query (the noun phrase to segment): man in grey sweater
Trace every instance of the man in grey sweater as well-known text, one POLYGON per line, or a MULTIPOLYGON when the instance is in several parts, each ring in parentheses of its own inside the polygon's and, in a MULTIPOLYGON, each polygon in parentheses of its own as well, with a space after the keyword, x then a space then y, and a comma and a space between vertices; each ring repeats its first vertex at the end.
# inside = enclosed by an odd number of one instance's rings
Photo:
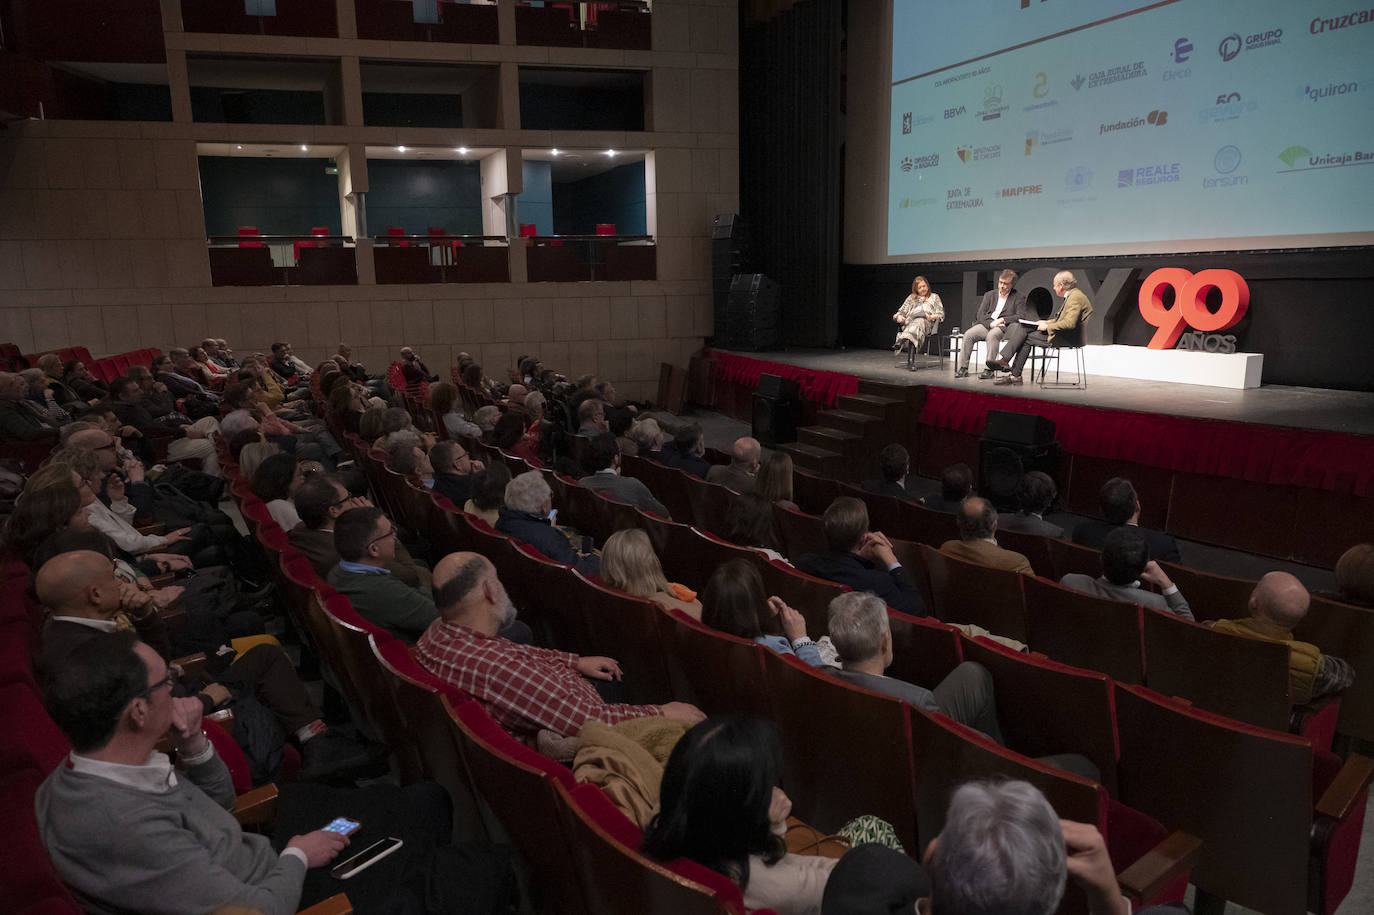
POLYGON ((1102 575, 1095 579, 1079 572, 1063 575, 1060 583, 1064 586, 1090 595, 1142 605, 1147 608, 1170 612, 1192 622, 1195 618, 1188 602, 1157 562, 1151 559, 1148 542, 1138 529, 1125 524, 1112 530, 1106 537, 1101 555, 1102 575), (1160 587, 1159 595, 1142 589, 1142 582, 1160 587))
POLYGON ((51 716, 72 742, 73 752, 40 786, 35 801, 40 834, 57 871, 87 912, 204 913, 229 905, 286 915, 296 911, 307 869, 329 863, 349 843, 346 837, 322 829, 293 837, 279 855, 265 836, 243 833, 230 811, 235 800, 230 774, 201 729, 202 704, 196 699, 171 696, 172 675, 158 654, 127 631, 76 648, 48 684, 47 703, 51 716), (155 747, 168 734, 184 768, 179 773, 155 747))

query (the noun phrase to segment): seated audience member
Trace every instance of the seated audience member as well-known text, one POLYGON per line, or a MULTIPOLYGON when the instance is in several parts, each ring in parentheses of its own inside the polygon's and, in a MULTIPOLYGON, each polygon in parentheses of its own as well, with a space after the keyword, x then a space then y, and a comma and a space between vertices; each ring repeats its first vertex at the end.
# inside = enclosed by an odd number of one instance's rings
POLYGON ((205 345, 189 348, 189 355, 192 361, 201 368, 204 373, 213 381, 219 381, 231 374, 229 370, 217 364, 210 356, 205 345))
POLYGON ((995 538, 997 528, 998 514, 990 500, 974 496, 965 499, 956 516, 960 539, 946 541, 939 546, 941 551, 966 561, 993 568, 1034 575, 1034 571, 1028 559, 1022 554, 999 547, 995 538))
MULTIPOLYGON (((235 734, 255 765, 257 751, 279 754, 281 739, 294 736, 302 747, 305 779, 327 781, 358 774, 378 775, 387 768, 385 750, 364 747, 326 725, 287 656, 276 643, 258 643, 239 653, 223 653, 210 657, 205 668, 210 680, 196 681, 179 675, 174 692, 194 696, 206 713, 225 706, 266 725, 267 748, 255 744, 260 736, 245 732, 235 734), (251 697, 272 717, 262 719, 236 702, 251 697)), ((89 641, 103 638, 128 624, 166 660, 172 646, 160 616, 156 594, 119 579, 108 555, 98 552, 80 550, 58 553, 43 563, 34 576, 35 593, 51 613, 42 631, 37 667, 45 681, 59 675, 73 652, 89 641)))
POLYGON ((531 470, 515 476, 507 486, 495 529, 533 547, 551 560, 575 567, 585 575, 599 574, 599 558, 593 553, 578 553, 562 531, 554 526, 551 518, 552 508, 552 491, 540 472, 531 470))
POLYGON ((998 385, 1018 385, 1022 383, 1021 373, 1032 344, 1043 346, 1064 347, 1080 346, 1084 343, 1083 332, 1084 323, 1094 311, 1087 297, 1078 287, 1073 272, 1064 270, 1055 275, 1053 282, 1053 292, 1064 300, 1053 311, 1049 319, 1037 321, 1035 331, 1017 322, 1009 324, 1000 357, 992 356, 985 362, 989 370, 1009 371, 1010 375, 993 382, 998 385))
POLYGON ((579 479, 579 486, 597 491, 617 501, 637 506, 664 518, 670 518, 668 510, 652 493, 641 480, 621 475, 621 454, 613 436, 609 432, 599 434, 592 439, 584 457, 584 464, 590 474, 579 479))
MULTIPOLYGON (((83 399, 64 381, 62 360, 56 353, 48 353, 39 357, 35 366, 42 371, 48 381, 49 386, 58 402, 64 405, 83 403, 83 399)), ((94 405, 87 401, 85 405, 94 405)))
POLYGON ((1336 596, 1341 601, 1368 607, 1374 607, 1374 543, 1361 543, 1350 547, 1338 560, 1334 569, 1337 587, 1336 596))
POLYGON ((1171 534, 1139 527, 1141 506, 1133 486, 1129 480, 1115 476, 1103 485, 1099 494, 1099 501, 1104 521, 1084 521, 1074 528, 1072 538, 1075 543, 1095 549, 1101 549, 1109 532, 1117 527, 1128 526, 1136 528, 1146 539, 1151 557, 1158 561, 1181 563, 1180 549, 1176 540, 1171 534))
POLYGON ((311 367, 302 360, 294 355, 292 344, 288 342, 276 342, 271 345, 271 359, 266 365, 283 380, 288 381, 294 377, 307 378, 312 372, 311 367))
POLYGON ((507 390, 505 400, 508 412, 524 415, 525 401, 529 391, 524 384, 516 382, 510 385, 507 390))
POLYGON ((596 397, 584 399, 577 409, 578 427, 575 434, 582 436, 594 436, 609 430, 609 424, 605 418, 604 411, 604 403, 596 397))
POLYGON ((1030 471, 1023 475, 1016 488, 1018 511, 998 513, 998 526, 1001 530, 1032 534, 1061 539, 1064 535, 1063 528, 1044 520, 1043 516, 1052 506, 1058 495, 1054 480, 1044 473, 1039 471, 1030 471))
POLYGON ((945 468, 941 477, 941 492, 939 496, 929 495, 920 500, 921 504, 931 509, 953 515, 958 511, 964 499, 973 492, 973 480, 972 471, 967 464, 957 463, 945 468))
MULTIPOLYGON (((1039 790, 1026 781, 971 781, 956 789, 951 796, 942 831, 928 845, 922 862, 930 885, 930 895, 920 910, 928 915, 959 913, 963 915, 1048 915, 1057 910, 1069 877, 1084 891, 1090 915, 1130 915, 1131 903, 1123 896, 1103 838, 1095 826, 1061 819, 1039 790)), ((1187 910, 1171 906, 1151 906, 1140 913, 1178 913, 1187 910)))
POLYGON ((386 451, 397 437, 406 438, 413 435, 426 449, 434 444, 434 437, 428 433, 418 433, 407 410, 402 407, 389 407, 384 412, 381 419, 381 435, 372 443, 372 447, 386 451))
POLYGON ((195 377, 183 373, 170 353, 154 357, 151 366, 151 371, 157 381, 165 385, 168 391, 176 397, 183 397, 194 395, 209 399, 213 402, 219 398, 195 377))
POLYGON ((862 487, 867 492, 908 501, 916 501, 915 497, 907 491, 905 484, 910 462, 909 453, 902 445, 894 443, 883 447, 878 454, 880 477, 863 482, 862 487))
POLYGON ((608 538, 603 548, 600 577, 611 587, 632 595, 648 599, 667 609, 678 609, 697 620, 701 619, 702 605, 691 590, 682 585, 669 582, 645 531, 638 529, 624 529, 616 532, 608 538))
POLYGON ((0 373, 0 441, 37 441, 56 442, 59 435, 59 424, 53 421, 45 411, 27 398, 28 384, 19 374, 0 373))
POLYGON ((776 653, 793 654, 811 666, 822 666, 824 662, 816 643, 807 636, 805 618, 778 597, 766 595, 761 575, 750 561, 736 558, 719 567, 711 577, 701 595, 701 621, 712 628, 739 638, 751 639, 776 653))
POLYGON ((74 416, 58 402, 50 380, 42 368, 23 369, 19 374, 26 387, 26 400, 57 425, 61 426, 71 422, 74 416))
MULTIPOLYGON (((215 447, 211 439, 218 431, 218 421, 213 417, 206 417, 188 425, 172 427, 179 436, 168 444, 167 460, 200 459, 203 472, 218 476, 219 470, 215 447)), ((113 409, 121 422, 138 430, 146 438, 170 427, 157 424, 143 403, 142 391, 135 380, 125 377, 112 382, 110 388, 113 409)))
POLYGON ((880 533, 870 531, 866 505, 856 497, 838 497, 827 509, 822 518, 828 549, 827 553, 807 554, 799 558, 796 566, 805 573, 848 586, 853 590, 873 592, 896 610, 916 616, 926 616, 923 601, 911 577, 898 560, 887 537, 880 533))
POLYGON ((872 594, 852 592, 833 598, 828 607, 828 629, 831 640, 839 654, 842 669, 829 671, 846 682, 895 697, 921 709, 946 715, 958 722, 981 732, 1000 744, 1003 740, 997 716, 993 681, 986 668, 974 662, 962 662, 931 691, 910 683, 883 674, 893 659, 893 645, 887 610, 881 599, 872 594))
POLYGON ((485 468, 483 462, 473 459, 462 444, 452 440, 437 443, 431 450, 428 458, 433 470, 433 492, 448 498, 457 508, 462 508, 472 496, 476 486, 478 476, 485 468))
POLYGON ((278 443, 265 441, 260 433, 246 431, 240 434, 246 436, 255 435, 256 439, 240 443, 238 454, 238 460, 241 477, 250 481, 263 461, 275 454, 282 453, 278 443))
POLYGON ((1251 594, 1249 601, 1250 616, 1245 619, 1216 621, 1210 624, 1217 630, 1267 641, 1285 643, 1289 646, 1290 694, 1294 705, 1303 705, 1323 696, 1344 690, 1354 682, 1355 672, 1349 663, 1340 658, 1324 653, 1315 645, 1295 640, 1292 631, 1305 617, 1310 605, 1310 596, 1301 582, 1290 573, 1274 571, 1263 576, 1251 594))
POLYGON ((631 431, 636 421, 633 415, 626 411, 620 411, 608 418, 611 433, 615 438, 619 449, 623 455, 639 456, 640 449, 638 444, 631 435, 631 431))
POLYGON ((787 853, 784 838, 792 804, 780 787, 783 753, 773 724, 756 719, 713 717, 692 728, 679 740, 670 755, 661 782, 659 810, 643 836, 642 851, 664 863, 684 857, 719 873, 740 885, 746 909, 772 909, 780 913, 819 913, 826 882, 838 859, 787 853))
POLYGON ((538 463, 538 458, 527 448, 522 448, 525 427, 523 417, 519 414, 511 412, 502 414, 493 430, 490 443, 506 453, 518 456, 528 461, 532 458, 538 463))
POLYGON ((368 506, 348 509, 334 520, 335 549, 341 560, 326 576, 326 581, 350 600, 354 609, 360 616, 406 642, 413 643, 438 616, 430 591, 417 589, 401 581, 389 569, 395 558, 397 538, 394 525, 379 508, 368 506))
POLYGON ((670 448, 665 449, 668 465, 682 470, 703 479, 712 466, 704 458, 705 451, 704 432, 697 422, 689 422, 679 426, 674 436, 673 443, 670 448))
POLYGON ((388 449, 387 466, 406 477, 416 477, 425 486, 432 489, 435 484, 435 473, 429 457, 424 449, 410 441, 397 438, 388 449))
POLYGON ((364 364, 352 360, 352 347, 342 341, 338 346, 334 357, 332 357, 341 370, 350 380, 360 383, 365 383, 370 379, 364 364))
POLYGON ((643 457, 661 463, 665 463, 663 454, 664 440, 664 433, 658 422, 650 416, 634 422, 627 435, 635 444, 637 456, 643 457))
POLYGON ((3 526, 3 551, 33 569, 39 564, 36 557, 40 548, 50 537, 65 531, 88 532, 92 530, 83 500, 92 498, 77 474, 49 464, 53 471, 43 468, 30 477, 3 526))
POLYGON ((458 408, 459 404, 458 390, 451 382, 440 382, 429 386, 429 407, 441 420, 450 438, 455 439, 461 436, 480 438, 481 434, 480 428, 468 420, 458 408))
POLYGON ((383 406, 371 406, 365 410, 359 418, 358 425, 358 435, 363 442, 370 445, 378 440, 383 434, 382 429, 383 421, 387 413, 387 408, 383 406))
MULTIPOLYGON (((349 509, 372 506, 366 496, 353 496, 345 487, 339 477, 329 474, 318 474, 304 481, 293 494, 293 501, 301 523, 288 532, 288 541, 308 558, 317 574, 323 578, 340 561, 334 542, 334 523, 339 516, 349 509)), ((415 561, 404 545, 398 540, 395 544, 395 554, 386 566, 396 579, 424 594, 431 589, 430 571, 415 561)))
POLYGON ((93 404, 105 398, 108 394, 107 388, 104 382, 94 378, 85 364, 79 360, 72 359, 62 363, 62 380, 80 399, 93 404))
POLYGON ((418 662, 433 674, 478 699, 501 728, 532 745, 542 731, 560 739, 577 735, 586 721, 592 718, 612 724, 633 718, 661 716, 697 723, 705 717, 694 706, 674 701, 661 706, 604 703, 589 680, 618 680, 622 674, 616 660, 603 657, 580 657, 569 653, 515 643, 498 635, 500 629, 514 620, 516 611, 490 561, 475 553, 452 553, 439 562, 434 571, 434 585, 442 615, 427 630, 413 649, 418 662))
MULTIPOLYGON (((170 392, 165 384, 156 380, 148 366, 129 366, 126 376, 136 381, 143 394, 143 405, 155 419, 167 418, 174 422, 180 422, 180 412, 177 406, 177 397, 170 392)), ((187 404, 193 404, 197 402, 195 395, 188 395, 187 404)), ((210 401, 199 401, 212 407, 210 401)), ((222 432, 227 437, 230 433, 222 432)))
POLYGON ((500 510, 504 503, 505 490, 512 478, 509 470, 504 463, 497 463, 477 474, 472 495, 462 506, 456 506, 466 513, 481 519, 494 529, 499 519, 500 510))
POLYGON ((252 491, 264 502, 272 517, 283 530, 288 532, 300 524, 300 519, 291 498, 304 479, 299 463, 293 455, 278 452, 261 461, 251 478, 252 491))
POLYGON ((407 387, 417 386, 422 382, 435 382, 439 380, 437 375, 431 372, 412 347, 406 346, 400 350, 402 374, 407 387))
POLYGON ((793 461, 786 452, 774 450, 762 461, 756 474, 754 491, 769 503, 793 510, 797 510, 798 506, 793 500, 793 461))
POLYGON ((493 404, 487 404, 478 408, 474 415, 474 422, 481 429, 483 441, 489 443, 492 435, 502 414, 499 407, 493 404))
POLYGON ((366 409, 362 391, 353 383, 336 383, 329 393, 326 410, 326 415, 331 423, 335 423, 346 432, 360 434, 360 421, 366 409))
POLYGON ((782 545, 777 533, 771 505, 756 493, 748 492, 730 500, 724 521, 724 539, 737 545, 750 547, 758 550, 771 560, 791 564, 782 554, 782 545))
POLYGON ((1080 573, 1065 574, 1061 579, 1061 584, 1083 593, 1141 605, 1153 609, 1170 612, 1192 621, 1194 616, 1186 599, 1155 561, 1150 559, 1148 545, 1139 531, 1121 526, 1108 534, 1101 553, 1102 575, 1095 579, 1080 573), (1161 588, 1160 595, 1141 589, 1142 582, 1161 588))
POLYGON ((193 381, 206 391, 212 390, 212 385, 222 384, 222 376, 212 373, 193 357, 189 349, 177 347, 169 350, 168 354, 176 374, 182 377, 193 381))
POLYGON ((761 447, 757 439, 750 437, 741 437, 735 441, 732 448, 731 463, 727 465, 712 465, 707 472, 705 478, 707 482, 725 486, 737 493, 753 492, 755 482, 755 476, 760 466, 761 447))

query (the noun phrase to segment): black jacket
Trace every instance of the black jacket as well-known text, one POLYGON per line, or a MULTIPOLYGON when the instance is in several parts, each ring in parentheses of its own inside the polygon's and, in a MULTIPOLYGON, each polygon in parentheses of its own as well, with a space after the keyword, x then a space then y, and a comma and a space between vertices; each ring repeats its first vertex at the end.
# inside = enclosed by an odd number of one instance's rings
POLYGON ((566 536, 552 526, 547 518, 531 512, 516 511, 504 506, 499 510, 499 516, 495 529, 533 547, 545 556, 553 561, 572 566, 586 575, 599 575, 599 557, 594 555, 580 556, 573 548, 566 536))
MULTIPOLYGON (((1148 546, 1150 559, 1175 563, 1182 563, 1177 541, 1172 535, 1159 531, 1138 527, 1136 529, 1144 538, 1148 546)), ((1108 534, 1119 526, 1105 521, 1087 521, 1075 526, 1072 537, 1074 543, 1099 550, 1103 548, 1108 534)))
POLYGON ((871 592, 882 599, 894 609, 915 616, 927 616, 923 600, 908 572, 901 565, 889 572, 851 552, 828 551, 824 553, 807 554, 800 557, 796 565, 804 573, 850 587, 854 591, 871 592))

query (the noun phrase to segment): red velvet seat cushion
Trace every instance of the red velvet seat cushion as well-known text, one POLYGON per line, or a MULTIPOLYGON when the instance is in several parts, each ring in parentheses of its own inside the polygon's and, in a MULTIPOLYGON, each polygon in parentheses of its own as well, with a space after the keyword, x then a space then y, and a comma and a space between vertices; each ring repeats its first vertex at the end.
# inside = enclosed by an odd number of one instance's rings
POLYGON ((29 767, 45 773, 52 771, 63 760, 71 747, 66 737, 48 715, 36 690, 26 683, 10 683, 0 688, 0 708, 5 710, 9 725, 0 731, 0 772, 29 767))
POLYGON ((42 843, 38 829, 34 804, 35 794, 47 774, 32 768, 22 768, 0 777, 0 821, 5 827, 6 851, 0 858, 0 885, 3 889, 3 909, 14 912, 79 913, 79 909, 57 875, 42 843))

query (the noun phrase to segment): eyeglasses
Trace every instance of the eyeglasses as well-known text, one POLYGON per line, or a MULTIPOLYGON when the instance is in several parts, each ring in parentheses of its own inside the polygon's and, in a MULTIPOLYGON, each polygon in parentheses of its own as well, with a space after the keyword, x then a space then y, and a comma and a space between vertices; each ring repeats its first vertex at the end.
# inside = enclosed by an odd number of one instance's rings
POLYGON ((381 542, 383 540, 396 534, 395 528, 393 527, 386 532, 368 542, 367 546, 369 547, 374 544, 381 542))
POLYGON ((182 670, 178 664, 168 664, 167 673, 161 680, 149 685, 143 690, 136 694, 135 698, 150 698, 152 693, 165 686, 170 687, 182 674, 182 670))

